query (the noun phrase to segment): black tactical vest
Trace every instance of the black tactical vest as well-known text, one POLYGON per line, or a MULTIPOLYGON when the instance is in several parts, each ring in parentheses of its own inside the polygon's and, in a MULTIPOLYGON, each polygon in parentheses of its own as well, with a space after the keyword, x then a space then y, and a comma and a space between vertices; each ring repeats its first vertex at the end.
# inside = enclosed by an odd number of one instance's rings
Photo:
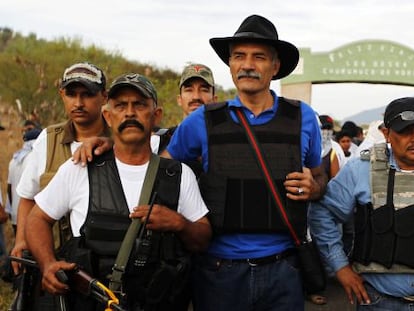
POLYGON ((385 144, 374 145, 370 153, 370 157, 366 159, 371 161, 370 173, 371 179, 371 202, 365 205, 357 204, 355 218, 355 238, 353 258, 359 272, 389 273, 414 273, 414 228, 413 224, 414 218, 414 173, 396 172, 395 168, 389 168, 387 150, 385 144))
MULTIPOLYGON (((219 232, 255 233, 260 232, 283 232, 287 230, 269 193, 261 171, 257 163, 242 126, 234 122, 230 115, 230 108, 225 103, 207 105, 205 115, 208 138, 209 157, 208 172, 200 177, 200 187, 204 199, 210 211, 209 216, 214 229, 219 232)), ((294 171, 302 172, 301 151, 301 111, 299 102, 279 98, 279 106, 273 119, 265 124, 252 126, 266 158, 282 200, 291 221, 297 231, 304 233, 306 229, 306 204, 302 202, 295 202, 286 198, 286 191, 283 184, 287 174, 294 171)))
MULTIPOLYGON (((106 283, 121 244, 130 223, 128 205, 122 187, 113 152, 112 150, 95 158, 88 166, 90 194, 88 213, 84 224, 81 228, 81 247, 90 251, 88 255, 90 262, 90 272, 95 277, 106 283)), ((141 248, 137 246, 133 249, 123 280, 123 286, 127 296, 127 304, 132 311, 136 307, 151 304, 158 305, 165 300, 169 302, 173 300, 172 296, 178 296, 184 285, 188 281, 189 257, 181 242, 174 233, 149 231, 147 230, 143 237, 144 242, 141 248), (158 292, 163 291, 164 296, 158 292), (154 299, 154 290, 156 294, 154 299)), ((153 190, 158 192, 154 203, 167 206, 173 210, 177 210, 180 189, 181 173, 181 165, 178 161, 161 158, 153 190)))

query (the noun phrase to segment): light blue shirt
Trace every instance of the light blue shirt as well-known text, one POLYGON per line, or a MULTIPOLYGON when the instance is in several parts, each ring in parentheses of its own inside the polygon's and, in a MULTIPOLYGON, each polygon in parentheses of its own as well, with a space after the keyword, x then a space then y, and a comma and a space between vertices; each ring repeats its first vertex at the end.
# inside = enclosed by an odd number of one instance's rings
MULTIPOLYGON (((288 234, 229 234, 216 236, 211 243, 208 252, 212 255, 220 258, 235 259, 256 258, 271 255, 282 251, 293 246, 292 240, 288 234)), ((205 110, 203 105, 192 113, 180 124, 175 132, 167 149, 170 154, 173 158, 183 162, 194 160, 201 156, 204 171, 208 171, 208 139, 204 114, 205 110)), ((321 138, 320 131, 316 115, 313 109, 308 105, 301 103, 302 120, 301 135, 302 163, 309 168, 314 168, 320 165, 321 161, 321 138)), ((256 116, 247 108, 241 103, 238 97, 227 102, 229 106, 242 107, 245 114, 251 125, 259 125, 269 122, 275 115, 278 105, 278 96, 271 90, 274 99, 274 103, 272 107, 256 116)), ((234 121, 237 122, 236 116, 230 111, 234 121)))
MULTIPOLYGON (((313 202, 310 207, 309 212, 308 219, 311 232, 318 245, 322 256, 331 269, 336 272, 348 264, 348 259, 343 249, 343 245, 340 232, 337 223, 343 223, 349 220, 353 213, 356 203, 363 205, 371 202, 370 183, 370 161, 354 158, 349 161, 339 172, 337 176, 328 183, 326 194, 319 202, 313 202)), ((414 274, 390 274, 366 273, 362 275, 364 279, 382 293, 398 297, 414 295, 414 274)), ((399 169, 391 153, 390 160, 390 165, 398 170, 399 169)))

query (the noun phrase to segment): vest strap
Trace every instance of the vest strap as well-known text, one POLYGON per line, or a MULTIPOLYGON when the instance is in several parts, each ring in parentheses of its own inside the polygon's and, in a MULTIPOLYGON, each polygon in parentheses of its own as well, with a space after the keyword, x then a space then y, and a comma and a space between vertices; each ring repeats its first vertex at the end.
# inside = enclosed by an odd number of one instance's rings
MULTIPOLYGON (((109 285, 109 288, 113 291, 119 291, 122 284, 122 277, 124 273, 136 238, 143 225, 139 219, 133 218, 126 233, 117 256, 115 263, 113 267, 113 271, 109 285)), ((151 194, 157 173, 160 161, 160 157, 156 154, 152 154, 150 160, 144 181, 138 205, 149 204, 153 204, 155 197, 151 198, 151 194)))

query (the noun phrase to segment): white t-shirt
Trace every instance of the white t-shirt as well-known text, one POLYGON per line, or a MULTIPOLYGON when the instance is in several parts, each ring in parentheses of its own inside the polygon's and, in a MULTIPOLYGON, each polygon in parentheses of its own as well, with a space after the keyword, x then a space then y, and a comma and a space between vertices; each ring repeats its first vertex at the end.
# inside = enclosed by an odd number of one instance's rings
MULTIPOLYGON (((43 129, 34 143, 32 152, 28 155, 27 164, 23 172, 20 180, 17 186, 16 191, 19 196, 28 199, 34 199, 34 197, 40 190, 40 176, 45 172, 47 156, 47 129, 43 129)), ((72 142, 70 146, 72 154, 82 143, 74 141, 76 142, 72 142)))
MULTIPOLYGON (((28 160, 30 155, 28 155, 22 160, 24 161, 19 161, 13 158, 11 160, 9 163, 8 172, 8 183, 11 187, 11 191, 12 201, 10 208, 7 212, 11 214, 11 223, 16 225, 17 221, 17 212, 18 206, 20 199, 16 191, 16 187, 20 180, 24 169, 27 165, 28 160)), ((9 198, 8 202, 11 199, 9 198)))
POLYGON ((346 158, 343 150, 341 146, 336 141, 332 140, 331 142, 333 150, 335 150, 338 159, 339 165, 340 169, 341 168, 346 164, 347 160, 347 158, 346 158))
MULTIPOLYGON (((76 165, 69 159, 59 169, 55 176, 45 188, 45 189, 35 196, 35 201, 42 210, 52 218, 58 220, 70 211, 70 220, 72 232, 75 237, 80 235, 79 230, 85 221, 88 209, 89 199, 89 187, 88 172, 87 168, 76 165)), ((194 222, 207 214, 208 210, 201 196, 196 178, 194 174, 190 168, 182 163, 182 174, 178 206, 177 211, 190 221, 194 222)), ((140 194, 148 164, 138 166, 128 165, 116 160, 116 164, 119 171, 122 185, 130 212, 137 206, 140 194)))
MULTIPOLYGON (((47 129, 43 129, 33 145, 33 150, 28 156, 27 162, 28 163, 22 174, 22 176, 17 187, 16 191, 19 196, 28 199, 34 199, 34 197, 40 190, 40 176, 44 173, 46 168, 47 152, 47 129)), ((75 141, 70 144, 71 153, 73 154, 76 150, 82 143, 75 141)), ((151 137, 151 147, 158 149, 158 144, 154 141, 153 143, 153 137, 151 137)), ((152 152, 157 153, 156 150, 152 152)))

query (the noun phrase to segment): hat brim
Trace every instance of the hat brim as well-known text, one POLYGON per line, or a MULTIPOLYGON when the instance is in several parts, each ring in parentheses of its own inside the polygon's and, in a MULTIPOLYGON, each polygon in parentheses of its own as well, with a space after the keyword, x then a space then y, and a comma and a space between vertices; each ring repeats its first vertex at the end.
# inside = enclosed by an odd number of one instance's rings
POLYGON ((407 127, 414 124, 414 120, 401 120, 393 122, 392 123, 390 126, 390 128, 396 132, 401 132, 407 127))
POLYGON ((200 75, 193 75, 191 76, 190 76, 182 81, 180 81, 179 88, 180 88, 188 81, 192 79, 201 79, 210 86, 213 87, 214 87, 214 82, 213 84, 209 81, 204 76, 200 75))
POLYGON ((71 84, 77 83, 81 84, 87 88, 88 90, 94 94, 96 94, 100 91, 103 90, 102 87, 97 84, 90 81, 88 81, 84 79, 71 79, 67 81, 66 81, 61 84, 61 89, 63 89, 67 87, 71 84))
POLYGON ((146 98, 152 98, 151 94, 149 94, 147 90, 146 90, 142 87, 136 84, 128 82, 124 82, 124 81, 115 84, 111 86, 108 92, 108 98, 113 98, 116 94, 121 88, 128 87, 137 90, 140 94, 146 98))
POLYGON ((296 67, 298 63, 299 59, 299 52, 297 48, 292 44, 288 42, 280 40, 272 40, 259 38, 245 37, 226 37, 224 38, 212 38, 209 40, 210 44, 221 59, 226 65, 229 65, 229 60, 230 54, 229 45, 230 43, 245 42, 255 42, 264 44, 272 46, 276 48, 280 62, 280 68, 277 74, 271 78, 275 80, 285 77, 291 73, 296 67))

